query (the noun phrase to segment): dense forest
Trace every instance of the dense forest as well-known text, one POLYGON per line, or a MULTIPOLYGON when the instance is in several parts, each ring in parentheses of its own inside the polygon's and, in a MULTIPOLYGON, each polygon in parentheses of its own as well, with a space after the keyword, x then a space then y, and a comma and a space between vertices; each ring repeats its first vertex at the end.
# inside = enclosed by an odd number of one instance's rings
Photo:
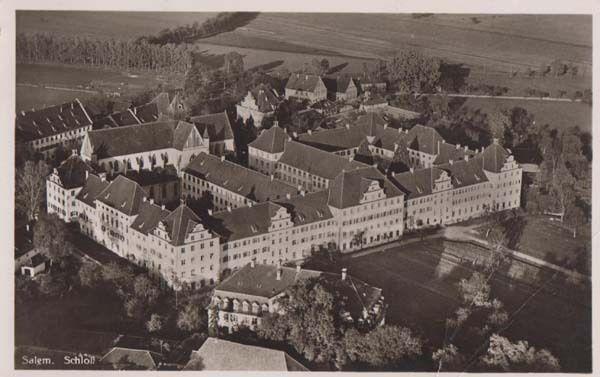
POLYGON ((81 65, 115 69, 131 69, 167 73, 185 73, 191 64, 191 52, 197 48, 190 44, 166 44, 162 45, 152 44, 142 41, 103 39, 93 39, 76 36, 60 36, 44 33, 25 34, 20 32, 16 39, 16 57, 17 63, 47 63, 81 65))
POLYGON ((153 36, 144 36, 139 38, 138 41, 144 41, 153 44, 163 45, 171 43, 174 44, 191 43, 199 39, 206 38, 221 33, 235 30, 237 28, 247 24, 259 15, 255 12, 224 12, 218 14, 214 17, 208 19, 201 24, 196 22, 191 25, 180 26, 172 29, 165 29, 153 36))

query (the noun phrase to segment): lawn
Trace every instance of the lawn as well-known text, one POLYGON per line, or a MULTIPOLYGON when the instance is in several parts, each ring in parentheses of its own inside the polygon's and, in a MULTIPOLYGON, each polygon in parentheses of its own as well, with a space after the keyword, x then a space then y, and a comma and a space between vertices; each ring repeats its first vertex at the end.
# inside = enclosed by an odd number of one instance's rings
MULTIPOLYGON (((388 323, 406 325, 419 331, 428 341, 428 346, 436 350, 444 339, 444 321, 459 305, 456 285, 461 278, 468 277, 472 272, 465 268, 453 265, 441 258, 442 246, 438 241, 427 241, 357 258, 351 258, 346 261, 349 274, 376 286, 383 288, 385 299, 389 306, 386 319, 388 323)), ((527 339, 533 346, 549 348, 560 360, 564 372, 589 372, 591 367, 591 314, 588 295, 583 303, 565 299, 566 293, 556 296, 543 290, 528 303, 510 328, 502 334, 513 340, 527 339)), ((523 284, 509 283, 505 278, 495 278, 492 283, 492 295, 499 298, 511 313, 531 295, 532 288, 523 284)))
POLYGON ((72 101, 77 98, 84 102, 86 98, 93 96, 90 93, 50 89, 38 87, 18 86, 16 88, 16 111, 38 109, 72 101))
POLYGON ((507 99, 487 98, 468 98, 462 106, 474 109, 480 109, 484 112, 489 114, 506 109, 510 109, 517 106, 524 108, 530 113, 534 115, 535 122, 542 125, 547 124, 554 128, 563 129, 573 126, 579 126, 582 130, 592 132, 592 107, 584 103, 568 102, 532 101, 507 99))
POLYGON ((572 232, 555 223, 544 217, 538 217, 528 216, 516 249, 522 252, 558 265, 563 265, 573 261, 582 248, 583 248, 592 241, 589 232, 581 232, 574 239, 572 232))

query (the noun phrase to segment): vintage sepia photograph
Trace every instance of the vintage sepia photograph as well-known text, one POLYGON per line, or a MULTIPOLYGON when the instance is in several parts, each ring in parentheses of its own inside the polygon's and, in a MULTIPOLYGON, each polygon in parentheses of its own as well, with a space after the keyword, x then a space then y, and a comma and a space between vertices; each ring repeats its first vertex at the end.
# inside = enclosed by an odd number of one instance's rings
POLYGON ((15 93, 14 124, 14 213, 5 212, 14 227, 14 317, 14 370, 101 370, 198 371, 506 373, 537 372, 592 373, 592 14, 419 13, 211 11, 18 10, 14 14, 15 93))

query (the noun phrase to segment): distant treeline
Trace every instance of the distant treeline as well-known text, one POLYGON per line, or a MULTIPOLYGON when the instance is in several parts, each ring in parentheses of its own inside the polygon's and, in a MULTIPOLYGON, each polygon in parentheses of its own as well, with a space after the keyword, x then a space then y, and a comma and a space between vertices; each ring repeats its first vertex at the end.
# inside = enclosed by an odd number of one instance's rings
POLYGON ((168 44, 160 45, 148 43, 144 41, 101 39, 93 39, 76 36, 60 36, 44 33, 25 34, 19 33, 16 39, 16 59, 18 63, 47 63, 81 65, 114 69, 128 69, 168 73, 185 73, 191 64, 191 52, 197 49, 191 44, 168 44))
POLYGON ((191 25, 180 26, 172 29, 164 29, 156 35, 139 37, 137 41, 145 41, 151 44, 165 45, 170 43, 174 44, 191 43, 199 39, 206 38, 221 33, 235 30, 237 28, 245 25, 257 17, 259 13, 255 12, 224 12, 208 19, 201 24, 195 22, 191 25))

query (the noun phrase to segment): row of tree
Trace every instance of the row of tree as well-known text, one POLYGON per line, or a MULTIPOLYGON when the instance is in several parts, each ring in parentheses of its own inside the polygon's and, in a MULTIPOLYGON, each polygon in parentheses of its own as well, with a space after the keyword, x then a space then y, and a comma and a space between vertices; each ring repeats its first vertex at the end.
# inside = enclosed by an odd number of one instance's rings
POLYGON ((185 73, 191 64, 191 53, 197 48, 191 44, 152 44, 143 40, 139 41, 106 39, 99 39, 77 36, 62 36, 46 33, 35 33, 31 34, 19 33, 16 38, 16 59, 18 63, 45 63, 79 65, 112 69, 131 69, 135 70, 165 73, 185 73))
POLYGON ((191 43, 197 40, 218 34, 235 30, 237 28, 247 24, 258 16, 258 12, 223 12, 206 20, 201 24, 195 22, 190 25, 185 25, 169 29, 165 29, 161 31, 156 35, 143 36, 138 39, 140 41, 146 41, 152 44, 164 45, 170 43, 174 44, 191 43))

